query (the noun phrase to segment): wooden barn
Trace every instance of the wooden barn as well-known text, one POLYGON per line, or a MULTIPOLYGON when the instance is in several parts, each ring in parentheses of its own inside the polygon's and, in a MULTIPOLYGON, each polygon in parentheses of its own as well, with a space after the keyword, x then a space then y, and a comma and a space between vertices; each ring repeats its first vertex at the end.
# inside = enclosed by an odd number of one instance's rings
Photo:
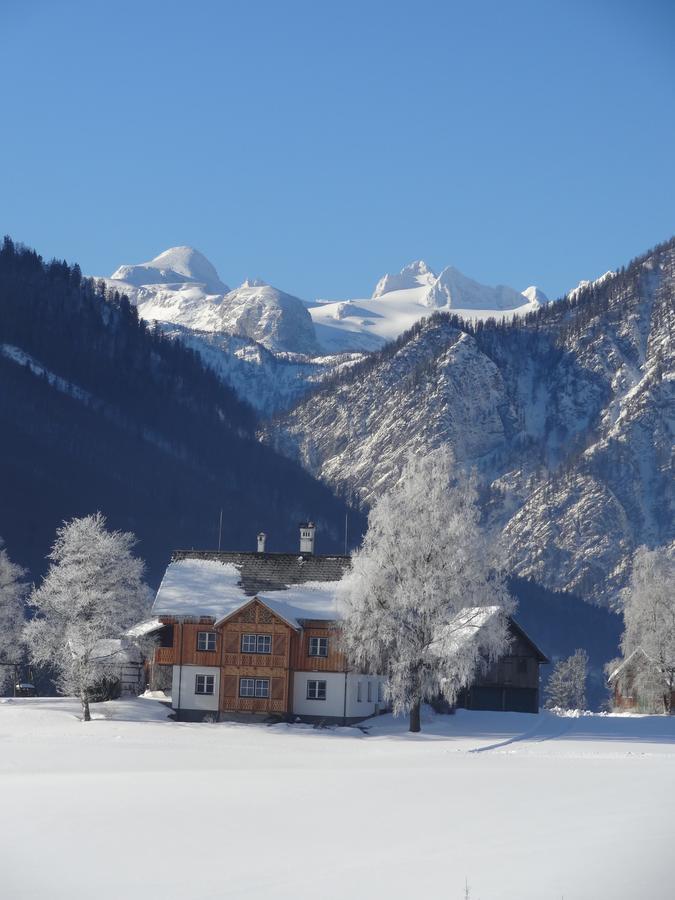
POLYGON ((511 616, 508 621, 511 640, 509 651, 497 661, 488 666, 483 673, 479 673, 471 686, 461 692, 457 702, 458 707, 467 709, 509 711, 537 713, 540 705, 540 665, 549 663, 548 659, 511 616))
MULTIPOLYGON (((258 552, 175 551, 156 596, 153 612, 159 625, 159 644, 154 653, 152 680, 158 682, 162 670, 171 686, 173 708, 178 719, 222 718, 245 714, 292 716, 307 721, 353 723, 386 710, 383 676, 351 670, 339 648, 340 625, 335 588, 351 564, 348 556, 314 554, 314 525, 304 522, 300 532, 300 553, 266 553, 264 534, 258 535, 258 552)), ((470 708, 536 711, 538 707, 539 665, 547 660, 515 622, 511 622, 513 642, 510 652, 475 683, 461 700, 470 708)))

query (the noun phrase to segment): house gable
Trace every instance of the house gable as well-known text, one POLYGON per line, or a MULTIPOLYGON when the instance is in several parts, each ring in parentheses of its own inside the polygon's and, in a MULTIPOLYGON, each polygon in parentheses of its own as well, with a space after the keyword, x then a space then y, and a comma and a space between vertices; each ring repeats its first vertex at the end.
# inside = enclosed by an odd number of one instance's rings
POLYGON ((297 630, 298 626, 287 619, 277 611, 272 609, 256 596, 252 600, 215 622, 215 628, 221 628, 228 624, 245 625, 272 625, 276 622, 282 624, 286 627, 297 630))

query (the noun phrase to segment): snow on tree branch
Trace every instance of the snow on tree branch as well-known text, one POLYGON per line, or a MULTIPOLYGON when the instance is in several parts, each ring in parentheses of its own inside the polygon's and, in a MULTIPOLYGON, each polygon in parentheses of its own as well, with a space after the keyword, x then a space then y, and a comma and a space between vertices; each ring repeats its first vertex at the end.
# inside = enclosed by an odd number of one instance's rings
POLYGON ((671 712, 672 696, 675 686, 675 548, 671 545, 651 550, 644 546, 637 549, 634 556, 632 572, 629 584, 623 594, 625 630, 622 639, 622 649, 625 660, 636 650, 641 649, 652 665, 643 668, 637 676, 638 688, 646 707, 671 712))
POLYGON ((63 693, 74 693, 81 698, 84 719, 89 721, 89 695, 98 682, 114 669, 116 649, 110 642, 120 638, 129 627, 144 617, 149 607, 149 591, 143 581, 144 563, 132 553, 136 540, 133 534, 107 530, 105 517, 100 513, 73 520, 59 527, 50 557, 51 565, 40 587, 32 592, 28 602, 35 611, 35 618, 25 627, 25 636, 33 663, 51 666, 57 674, 57 686, 63 693))
POLYGON ((411 714, 411 730, 419 730, 420 703, 443 695, 452 703, 460 689, 468 683, 478 667, 495 659, 507 647, 507 617, 514 605, 508 593, 497 542, 481 527, 474 480, 455 468, 450 449, 442 447, 427 454, 411 455, 399 482, 376 502, 369 515, 368 531, 361 549, 353 556, 352 567, 339 587, 345 617, 342 642, 352 665, 388 676, 387 691, 395 712, 411 714))

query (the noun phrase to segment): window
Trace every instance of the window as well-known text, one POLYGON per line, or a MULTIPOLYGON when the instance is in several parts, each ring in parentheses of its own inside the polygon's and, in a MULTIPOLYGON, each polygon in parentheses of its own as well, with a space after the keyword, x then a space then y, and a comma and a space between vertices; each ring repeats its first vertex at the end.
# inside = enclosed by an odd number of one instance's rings
POLYGON ((328 637, 309 637, 309 657, 327 657, 328 653, 328 637))
POLYGON ((324 680, 308 680, 307 685, 307 699, 314 700, 326 700, 326 690, 327 682, 324 680))
POLYGON ((372 702, 372 682, 368 680, 367 685, 367 702, 372 702))
POLYGON ((362 682, 358 680, 357 685, 357 702, 362 702, 362 682))
POLYGON ((195 694, 202 695, 213 695, 215 692, 215 675, 197 674, 195 682, 195 694))
POLYGON ((239 687, 239 693, 240 697, 269 698, 270 683, 269 679, 240 678, 239 687))
POLYGON ((272 649, 272 636, 268 634, 243 634, 241 640, 241 652, 251 654, 270 654, 272 649))
POLYGON ((197 651, 216 651, 216 634, 213 632, 203 632, 199 631, 197 635, 197 651))
POLYGON ((159 631, 159 646, 167 648, 169 647, 173 647, 174 641, 174 625, 166 625, 159 631))

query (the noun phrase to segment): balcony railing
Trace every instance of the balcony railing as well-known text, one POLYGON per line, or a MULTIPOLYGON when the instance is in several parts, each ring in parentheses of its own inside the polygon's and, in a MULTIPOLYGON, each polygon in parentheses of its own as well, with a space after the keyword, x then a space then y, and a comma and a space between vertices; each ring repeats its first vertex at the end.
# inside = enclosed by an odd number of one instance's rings
POLYGON ((175 649, 172 647, 157 647, 155 650, 154 663, 160 665, 175 664, 175 649))

